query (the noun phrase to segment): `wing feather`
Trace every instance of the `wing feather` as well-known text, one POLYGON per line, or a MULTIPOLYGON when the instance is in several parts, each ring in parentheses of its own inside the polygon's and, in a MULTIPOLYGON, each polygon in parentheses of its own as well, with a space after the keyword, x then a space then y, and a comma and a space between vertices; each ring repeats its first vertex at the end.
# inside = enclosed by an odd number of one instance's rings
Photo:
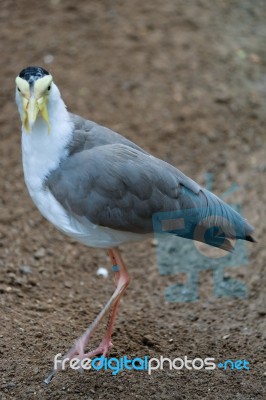
POLYGON ((190 190, 197 194, 200 189, 198 185, 175 168, 163 161, 122 144, 113 144, 96 147, 76 153, 62 161, 59 167, 50 174, 46 181, 47 186, 54 196, 63 206, 69 212, 81 217, 85 217, 95 224, 115 229, 141 233, 152 232, 152 215, 157 212, 175 210, 180 208, 179 200, 182 186, 186 186, 190 190))

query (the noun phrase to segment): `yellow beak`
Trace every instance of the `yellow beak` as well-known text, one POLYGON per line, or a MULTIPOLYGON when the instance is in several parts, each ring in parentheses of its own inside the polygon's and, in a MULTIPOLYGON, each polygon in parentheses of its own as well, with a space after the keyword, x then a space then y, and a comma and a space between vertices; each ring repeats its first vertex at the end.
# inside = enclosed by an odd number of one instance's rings
POLYGON ((47 108, 47 98, 45 97, 40 97, 37 101, 33 95, 28 99, 24 97, 23 100, 23 123, 25 130, 29 133, 38 116, 39 112, 48 125, 48 131, 50 134, 50 126, 47 108))

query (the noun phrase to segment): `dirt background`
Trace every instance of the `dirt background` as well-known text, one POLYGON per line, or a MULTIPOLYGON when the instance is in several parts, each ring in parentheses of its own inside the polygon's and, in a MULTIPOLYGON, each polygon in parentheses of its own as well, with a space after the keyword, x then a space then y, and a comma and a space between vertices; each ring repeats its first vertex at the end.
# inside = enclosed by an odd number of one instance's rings
MULTIPOLYGON (((266 344, 265 269, 266 137, 265 132, 266 68, 266 1, 186 0, 85 1, 53 0, 39 2, 31 0, 2 0, 0 7, 1 28, 0 37, 0 99, 1 103, 0 122, 1 147, 0 152, 0 222, 1 376, 0 400, 19 399, 224 399, 265 399, 266 344), (157 156, 176 166, 203 185, 206 170, 215 175, 214 192, 219 195, 236 182, 240 187, 231 200, 242 205, 245 215, 256 228, 257 245, 249 244, 249 266, 235 269, 234 275, 247 285, 249 294, 247 299, 217 299, 212 294, 212 273, 205 272, 200 275, 200 301, 193 303, 165 303, 164 288, 178 281, 179 276, 161 276, 158 271, 155 248, 151 240, 122 248, 122 253, 132 275, 132 282, 121 305, 113 340, 112 356, 167 356, 173 358, 186 356, 244 359, 250 361, 251 371, 168 371, 156 371, 150 376, 145 372, 123 372, 114 377, 110 372, 88 372, 81 374, 69 370, 59 374, 48 387, 42 382, 52 363, 54 355, 67 350, 97 314, 112 292, 113 284, 110 264, 104 251, 87 248, 64 236, 43 219, 29 197, 23 181, 20 142, 20 123, 14 99, 14 78, 27 65, 42 65, 51 71, 69 110, 105 125, 123 134, 157 156), (108 280, 95 275, 99 265, 110 269, 108 280)), ((100 331, 94 341, 100 338, 100 331)))

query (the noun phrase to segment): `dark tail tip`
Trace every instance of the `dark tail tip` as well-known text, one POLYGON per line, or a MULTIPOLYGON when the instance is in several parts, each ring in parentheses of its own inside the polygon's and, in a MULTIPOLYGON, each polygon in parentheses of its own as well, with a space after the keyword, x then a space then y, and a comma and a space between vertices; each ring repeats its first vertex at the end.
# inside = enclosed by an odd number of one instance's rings
POLYGON ((253 236, 249 235, 248 234, 245 238, 245 240, 252 242, 257 243, 257 241, 253 236))

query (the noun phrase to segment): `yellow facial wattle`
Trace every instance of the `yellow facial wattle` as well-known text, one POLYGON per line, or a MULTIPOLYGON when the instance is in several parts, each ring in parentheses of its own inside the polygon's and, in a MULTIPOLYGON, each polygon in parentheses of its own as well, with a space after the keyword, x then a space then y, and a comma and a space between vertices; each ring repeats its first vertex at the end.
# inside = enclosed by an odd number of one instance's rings
POLYGON ((41 97, 37 100, 37 104, 41 115, 46 122, 48 127, 48 131, 50 134, 50 125, 48 112, 47 107, 47 101, 48 99, 46 95, 45 97, 41 97))

